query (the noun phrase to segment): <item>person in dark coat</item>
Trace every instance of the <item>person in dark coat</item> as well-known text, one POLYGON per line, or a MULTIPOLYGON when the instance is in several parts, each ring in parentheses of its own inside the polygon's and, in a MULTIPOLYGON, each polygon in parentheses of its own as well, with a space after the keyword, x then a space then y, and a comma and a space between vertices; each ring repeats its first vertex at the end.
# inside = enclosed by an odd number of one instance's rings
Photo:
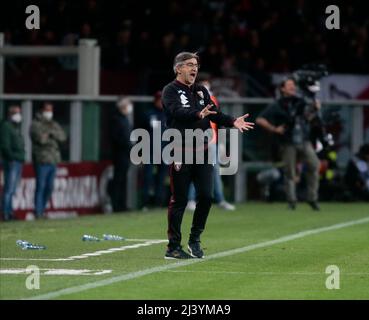
MULTIPOLYGON (((146 210, 151 205, 159 207, 163 206, 166 199, 165 186, 165 179, 168 172, 168 166, 163 162, 159 164, 148 163, 144 165, 144 180, 142 193, 143 203, 143 209, 146 210), (151 189, 153 189, 154 203, 151 200, 151 189)), ((160 128, 163 133, 165 129, 166 118, 161 101, 161 91, 157 91, 154 96, 154 102, 144 116, 142 127, 148 131, 151 137, 150 142, 151 159, 153 159, 154 153, 161 153, 165 145, 163 142, 160 149, 155 149, 152 142, 153 140, 154 130, 160 128)))
POLYGON ((116 212, 128 211, 127 202, 127 177, 130 161, 130 154, 131 144, 130 140, 131 126, 128 116, 133 112, 133 103, 127 98, 120 98, 117 103, 117 105, 112 118, 111 132, 112 150, 112 157, 114 169, 114 173, 111 188, 111 196, 113 211, 116 212))
POLYGON ((0 147, 3 159, 4 173, 4 186, 1 211, 3 212, 3 216, 4 222, 15 218, 13 215, 12 200, 16 190, 16 188, 21 179, 23 163, 25 159, 25 145, 24 138, 21 131, 21 123, 22 119, 20 106, 14 105, 9 108, 8 115, 8 119, 1 124, 0 131, 0 147))

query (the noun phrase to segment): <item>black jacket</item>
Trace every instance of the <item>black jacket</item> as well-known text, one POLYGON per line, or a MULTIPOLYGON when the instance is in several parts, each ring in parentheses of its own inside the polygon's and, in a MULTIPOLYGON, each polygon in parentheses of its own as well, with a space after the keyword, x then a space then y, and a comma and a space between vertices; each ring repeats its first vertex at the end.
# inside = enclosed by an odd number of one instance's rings
POLYGON ((291 97, 284 97, 280 98, 271 104, 257 116, 263 118, 275 126, 279 126, 284 125, 286 128, 284 135, 278 135, 278 139, 280 143, 285 144, 293 144, 293 129, 298 118, 302 127, 302 139, 305 141, 309 141, 310 137, 310 126, 308 121, 304 112, 305 104, 304 100, 298 97, 293 96, 291 97))
POLYGON ((10 161, 15 161, 13 160, 24 162, 25 158, 25 145, 24 138, 21 131, 20 124, 16 124, 11 121, 5 121, 0 124, 0 154, 2 154, 3 160, 10 161))
POLYGON ((113 162, 128 163, 130 158, 131 141, 130 140, 131 126, 127 117, 121 113, 115 110, 112 120, 111 132, 112 150, 113 162))
POLYGON ((199 116, 200 111, 209 104, 212 103, 207 89, 203 86, 196 84, 189 87, 176 80, 165 86, 162 92, 162 102, 167 118, 167 127, 178 129, 183 134, 185 129, 198 129, 206 130, 210 128, 210 121, 216 122, 219 126, 232 127, 235 119, 232 117, 222 113, 214 106, 212 110, 217 112, 217 114, 210 115, 202 119, 199 116))

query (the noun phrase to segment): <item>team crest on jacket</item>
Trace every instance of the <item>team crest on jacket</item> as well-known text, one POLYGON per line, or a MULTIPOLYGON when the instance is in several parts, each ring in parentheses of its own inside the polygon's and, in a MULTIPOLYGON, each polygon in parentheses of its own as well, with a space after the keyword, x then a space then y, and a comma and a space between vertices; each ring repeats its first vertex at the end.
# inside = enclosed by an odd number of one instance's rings
POLYGON ((183 92, 180 96, 181 103, 183 107, 189 107, 191 106, 187 103, 189 102, 188 99, 184 94, 183 92))
POLYGON ((177 172, 180 171, 180 170, 182 166, 183 165, 179 162, 175 162, 174 165, 175 172, 176 170, 177 172))
POLYGON ((204 99, 204 95, 202 91, 197 91, 197 94, 201 97, 199 98, 204 99))

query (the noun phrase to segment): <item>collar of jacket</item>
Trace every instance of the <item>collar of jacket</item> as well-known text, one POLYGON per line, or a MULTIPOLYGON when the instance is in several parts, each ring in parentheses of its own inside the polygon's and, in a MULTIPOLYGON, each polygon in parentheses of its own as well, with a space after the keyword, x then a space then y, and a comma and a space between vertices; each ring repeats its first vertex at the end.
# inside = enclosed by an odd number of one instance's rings
POLYGON ((193 90, 194 86, 195 85, 188 86, 184 84, 176 79, 175 78, 174 83, 182 88, 189 90, 193 90))

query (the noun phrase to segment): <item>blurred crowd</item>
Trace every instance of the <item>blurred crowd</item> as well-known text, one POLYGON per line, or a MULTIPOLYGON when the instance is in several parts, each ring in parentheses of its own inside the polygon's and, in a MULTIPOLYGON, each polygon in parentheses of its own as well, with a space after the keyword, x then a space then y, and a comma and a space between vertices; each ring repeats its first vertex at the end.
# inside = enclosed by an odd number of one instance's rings
MULTIPOLYGON (((364 1, 340 1, 336 3, 340 9, 340 30, 327 30, 325 26, 326 15, 325 8, 331 3, 324 1, 288 0, 281 2, 266 0, 187 0, 185 6, 180 0, 146 1, 108 1, 94 0, 72 1, 64 0, 41 0, 33 3, 39 5, 41 14, 41 30, 28 30, 24 27, 23 2, 15 1, 7 4, 8 8, 1 22, 5 33, 5 42, 10 45, 76 45, 79 38, 96 38, 102 49, 102 68, 122 71, 135 70, 170 70, 173 57, 180 51, 198 51, 202 59, 201 71, 206 71, 216 76, 230 76, 241 73, 248 73, 265 85, 268 80, 267 74, 271 72, 291 72, 305 63, 316 62, 327 64, 329 71, 337 73, 369 73, 368 35, 368 17, 364 1)), ((71 57, 54 60, 53 68, 61 68, 71 70, 77 68, 77 60, 71 57)), ((15 71, 20 72, 27 66, 17 62, 10 67, 15 71)))

